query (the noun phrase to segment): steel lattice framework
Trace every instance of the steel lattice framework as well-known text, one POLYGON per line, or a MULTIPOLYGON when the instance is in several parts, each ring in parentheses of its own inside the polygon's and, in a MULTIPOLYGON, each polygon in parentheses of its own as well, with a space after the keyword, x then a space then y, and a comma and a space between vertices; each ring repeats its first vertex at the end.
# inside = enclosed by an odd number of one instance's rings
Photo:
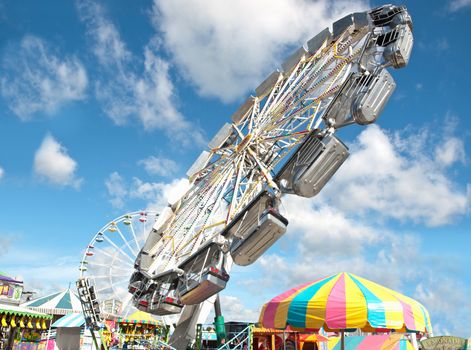
POLYGON ((124 297, 126 306, 132 296, 135 307, 158 315, 179 314, 184 310, 173 336, 175 344, 183 348, 198 319, 205 318, 208 308, 201 305, 226 286, 232 264, 247 265, 252 263, 270 247, 285 231, 289 221, 280 214, 280 204, 286 192, 309 198, 316 195, 335 173, 348 156, 348 148, 334 135, 337 129, 352 124, 366 125, 375 122, 395 89, 395 83, 387 68, 402 68, 408 63, 413 43, 411 18, 404 6, 385 5, 367 12, 355 13, 346 16, 321 32, 296 51, 282 64, 281 69, 270 74, 232 116, 231 123, 226 123, 216 134, 187 173, 191 185, 184 195, 157 215, 145 242, 137 245, 139 252, 123 238, 123 245, 114 247, 116 252, 105 252, 115 259, 128 248, 136 258, 128 289, 131 294, 124 297))

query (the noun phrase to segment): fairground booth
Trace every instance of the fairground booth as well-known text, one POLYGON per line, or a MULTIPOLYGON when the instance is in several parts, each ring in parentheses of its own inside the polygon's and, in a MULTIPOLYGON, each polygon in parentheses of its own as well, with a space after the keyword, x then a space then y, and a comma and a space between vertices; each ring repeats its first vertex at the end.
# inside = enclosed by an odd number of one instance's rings
POLYGON ((10 277, 5 274, 0 272, 0 349, 14 349, 35 350, 40 349, 41 339, 49 327, 50 321, 52 317, 46 314, 38 312, 19 306, 23 290, 23 282, 15 278, 10 277))
POLYGON ((119 342, 122 347, 125 343, 128 348, 134 346, 145 345, 149 345, 159 341, 159 339, 165 340, 167 328, 147 313, 140 311, 138 311, 125 318, 118 318, 116 324, 116 330, 119 338, 119 342))
POLYGON ((76 315, 81 312, 81 305, 77 295, 72 289, 68 288, 25 302, 20 306, 32 312, 47 314, 51 320, 41 338, 40 344, 44 344, 44 349, 50 350, 57 349, 61 350, 66 349, 73 349, 69 344, 75 344, 73 339, 77 339, 76 333, 78 332, 78 338, 83 332, 83 328, 69 327, 71 325, 66 322, 56 323, 65 316, 72 315, 76 315), (60 328, 54 325, 61 324, 66 326, 60 328))

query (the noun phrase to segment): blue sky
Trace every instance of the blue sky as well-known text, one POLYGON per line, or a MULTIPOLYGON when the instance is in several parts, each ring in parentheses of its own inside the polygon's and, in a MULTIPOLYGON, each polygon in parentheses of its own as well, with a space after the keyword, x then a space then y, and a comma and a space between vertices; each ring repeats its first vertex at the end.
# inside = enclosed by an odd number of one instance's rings
MULTIPOLYGON (((0 269, 23 277, 27 286, 43 293, 66 286, 77 278, 79 257, 95 232, 108 221, 128 211, 163 207, 166 194, 174 188, 206 143, 245 98, 294 49, 343 14, 381 4, 377 2, 353 1, 262 0, 220 1, 160 1, 122 2, 0 1, 0 269)), ((347 128, 339 134, 351 147, 351 157, 319 197, 310 200, 293 198, 285 204, 290 222, 288 233, 253 266, 233 269, 230 286, 222 293, 226 318, 254 319, 262 303, 294 285, 343 270, 354 272, 419 299, 429 308, 436 332, 470 336, 471 310, 470 204, 471 196, 470 162, 469 73, 466 23, 471 19, 471 1, 465 0, 442 1, 405 1, 414 22, 415 45, 408 68, 392 72, 398 87, 376 126, 347 128)))

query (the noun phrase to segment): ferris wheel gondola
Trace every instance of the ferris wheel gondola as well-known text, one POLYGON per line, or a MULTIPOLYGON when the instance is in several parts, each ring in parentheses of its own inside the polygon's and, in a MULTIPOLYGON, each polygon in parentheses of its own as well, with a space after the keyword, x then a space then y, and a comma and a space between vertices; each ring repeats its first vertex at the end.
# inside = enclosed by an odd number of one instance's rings
POLYGON ((129 213, 121 216, 104 225, 98 232, 94 234, 90 242, 85 249, 79 268, 80 279, 86 279, 87 287, 93 289, 94 299, 98 302, 102 314, 127 317, 135 308, 132 302, 132 295, 128 291, 129 279, 134 270, 134 263, 142 246, 143 246, 149 231, 153 226, 158 218, 158 214, 154 212, 143 211, 129 213))

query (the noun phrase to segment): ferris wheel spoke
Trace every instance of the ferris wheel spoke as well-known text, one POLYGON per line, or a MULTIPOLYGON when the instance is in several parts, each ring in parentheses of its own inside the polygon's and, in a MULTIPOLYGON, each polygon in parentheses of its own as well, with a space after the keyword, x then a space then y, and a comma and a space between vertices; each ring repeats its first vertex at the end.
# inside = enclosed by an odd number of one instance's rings
POLYGON ((134 263, 134 259, 133 259, 124 251, 119 247, 110 239, 105 235, 104 237, 106 241, 108 241, 116 250, 116 251, 120 253, 125 257, 130 260, 133 265, 134 263))
POLYGON ((133 222, 131 220, 130 226, 129 224, 130 230, 134 239, 135 244, 138 251, 140 251, 141 247, 140 247, 138 239, 137 239, 135 231, 133 226, 133 222))
POLYGON ((96 294, 101 298, 99 299, 103 299, 103 301, 109 299, 111 293, 114 294, 113 287, 111 284, 107 283, 105 284, 103 284, 103 286, 99 288, 95 288, 95 289, 96 294))
MULTIPOLYGON (((94 267, 105 268, 109 268, 109 264, 99 263, 98 263, 90 261, 88 262, 88 266, 93 268, 94 267)), ((128 271, 130 267, 134 266, 133 265, 126 263, 124 268, 120 266, 115 264, 113 265, 113 269, 120 269, 128 271)))
POLYGON ((131 262, 133 263, 129 263, 129 261, 124 260, 120 258, 120 257, 115 254, 115 255, 109 253, 103 249, 98 249, 95 247, 96 252, 97 250, 103 254, 113 259, 120 261, 120 262, 125 264, 131 267, 134 267, 134 261, 131 262))
POLYGON ((126 274, 118 274, 106 275, 102 275, 94 276, 94 279, 108 279, 111 277, 109 276, 116 277, 123 277, 123 278, 127 277, 129 280, 129 275, 128 273, 126 274))
MULTIPOLYGON (((123 301, 122 300, 122 304, 121 308, 122 310, 126 310, 129 304, 132 299, 132 294, 128 293, 125 297, 123 301)), ((125 316, 127 316, 126 314, 125 316)))
POLYGON ((134 255, 134 258, 137 257, 137 253, 129 244, 128 240, 126 240, 122 232, 119 227, 117 227, 117 231, 119 235, 132 254, 134 255))

